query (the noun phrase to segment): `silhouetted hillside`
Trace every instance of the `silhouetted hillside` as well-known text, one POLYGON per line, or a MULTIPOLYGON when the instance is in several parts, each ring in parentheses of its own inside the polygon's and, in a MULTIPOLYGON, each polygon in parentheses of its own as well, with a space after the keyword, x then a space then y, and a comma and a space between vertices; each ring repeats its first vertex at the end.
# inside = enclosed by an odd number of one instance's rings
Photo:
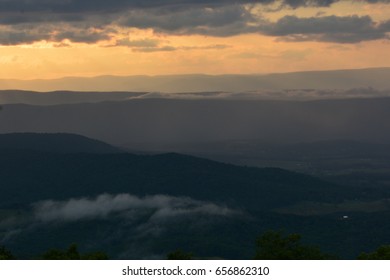
POLYGON ((102 154, 123 152, 118 148, 114 147, 103 142, 78 135, 73 134, 61 133, 50 134, 48 133, 12 133, 10 134, 0 134, 0 150, 28 150, 45 152, 66 153, 95 153, 102 154))
POLYGON ((262 169, 236 166, 177 154, 168 154, 152 156, 146 156, 126 154, 99 155, 93 154, 68 154, 64 155, 22 151, 20 152, 2 152, 0 160, 0 176, 2 180, 2 195, 0 201, 0 206, 18 204, 26 204, 45 199, 66 199, 74 197, 91 196, 107 193, 129 193, 140 195, 164 194, 178 196, 186 196, 197 199, 227 203, 240 207, 245 207, 258 210, 265 210, 290 205, 302 201, 311 201, 334 202, 346 199, 354 199, 360 195, 356 191, 351 193, 347 187, 340 187, 312 177, 279 169, 269 168, 262 169))
MULTIPOLYGON (((382 222, 389 216, 387 199, 390 194, 378 190, 336 185, 310 176, 275 168, 259 168, 241 167, 174 153, 157 155, 136 155, 125 153, 104 154, 94 153, 65 153, 7 149, 0 149, 0 156, 0 242, 5 245, 22 258, 34 257, 36 253, 75 242, 80 244, 82 250, 105 250, 111 258, 160 258, 176 248, 188 250, 201 257, 253 258, 253 242, 258 234, 268 229, 281 229, 300 233, 326 250, 347 257, 352 257, 363 250, 369 250, 385 242, 389 232, 387 224, 382 222), (374 230, 378 239, 372 240, 368 237, 374 230), (351 219, 343 220, 343 215, 349 215, 351 219)), ((54 135, 42 134, 36 146, 41 147, 54 135)), ((57 134, 57 143, 69 143, 66 139, 73 136, 57 134)), ((19 140, 28 142, 32 134, 18 134, 19 140)))

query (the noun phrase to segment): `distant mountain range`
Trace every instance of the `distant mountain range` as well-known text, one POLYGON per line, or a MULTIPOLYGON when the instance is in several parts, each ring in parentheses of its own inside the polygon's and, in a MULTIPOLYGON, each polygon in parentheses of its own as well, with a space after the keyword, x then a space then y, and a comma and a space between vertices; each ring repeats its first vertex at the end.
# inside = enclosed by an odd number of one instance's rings
POLYGON ((373 143, 350 140, 325 140, 313 142, 289 143, 274 143, 253 139, 251 140, 232 140, 209 142, 185 142, 163 143, 152 142, 148 143, 129 143, 128 145, 134 151, 146 151, 153 153, 176 152, 243 166, 268 167, 276 167, 314 175, 343 185, 362 186, 373 188, 390 189, 390 144, 373 143))
POLYGON ((378 89, 390 89, 390 82, 388 78, 390 75, 390 68, 371 68, 367 69, 337 70, 266 74, 262 75, 205 75, 201 74, 187 75, 143 76, 103 76, 87 78, 85 77, 71 77, 49 80, 8 80, 4 79, 0 80, 0 89, 8 90, 10 89, 44 91, 69 90, 76 91, 125 91, 148 92, 154 91, 161 92, 190 92, 221 91, 236 92, 262 90, 303 89, 347 89, 363 87, 372 87, 378 89))
POLYGON ((191 100, 151 98, 147 99, 132 99, 128 101, 70 104, 47 106, 37 106, 17 104, 5 104, 0 112, 0 133, 29 132, 73 133, 104 141, 117 146, 125 145, 131 148, 131 143, 167 143, 228 141, 240 139, 279 143, 293 143, 343 139, 376 143, 386 143, 390 141, 390 102, 390 98, 379 98, 303 101, 253 100, 228 100, 210 99, 191 100))
POLYGON ((78 135, 65 133, 49 134, 41 133, 43 134, 35 133, 12 133, 10 134, 0 134, 0 151, 18 150, 25 151, 35 151, 59 153, 89 153, 106 154, 124 152, 121 149, 114 147, 103 142, 78 135))
POLYGON ((121 101, 142 96, 147 93, 131 92, 73 92, 69 91, 39 92, 34 91, 12 90, 0 90, 0 104, 19 104, 42 105, 76 104, 81 103, 92 103, 106 101, 121 101))

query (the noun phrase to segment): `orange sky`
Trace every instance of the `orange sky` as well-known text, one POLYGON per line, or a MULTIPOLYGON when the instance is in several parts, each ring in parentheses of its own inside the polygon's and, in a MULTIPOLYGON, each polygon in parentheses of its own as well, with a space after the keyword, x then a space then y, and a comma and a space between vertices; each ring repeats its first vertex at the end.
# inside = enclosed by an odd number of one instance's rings
MULTIPOLYGON (((289 42, 277 36, 254 33, 221 37, 200 35, 176 35, 147 28, 143 29, 135 28, 114 27, 115 31, 110 40, 104 40, 94 43, 73 43, 66 39, 59 42, 42 41, 20 45, 0 46, 0 78, 5 79, 43 79, 70 76, 125 75, 157 75, 199 73, 214 74, 233 74, 285 72, 308 70, 343 69, 377 67, 390 67, 390 39, 369 40, 360 42, 346 43, 306 41, 296 42, 289 42), (120 39, 124 46, 114 46, 120 39)), ((260 5, 253 9, 253 13, 272 21, 276 21, 286 15, 293 15, 301 18, 332 15, 341 16, 369 16, 376 22, 390 20, 390 4, 365 4, 361 2, 340 2, 329 7, 313 8, 283 9, 277 12, 268 12, 260 5)))

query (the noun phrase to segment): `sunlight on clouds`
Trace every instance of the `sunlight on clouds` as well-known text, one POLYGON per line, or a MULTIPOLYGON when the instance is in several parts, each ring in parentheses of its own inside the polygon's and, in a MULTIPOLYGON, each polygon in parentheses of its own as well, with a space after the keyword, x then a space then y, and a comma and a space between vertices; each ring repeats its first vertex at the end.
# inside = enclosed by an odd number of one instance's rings
POLYGON ((387 4, 383 3, 379 3, 377 4, 367 4, 363 5, 361 12, 362 15, 367 14, 368 14, 373 18, 379 21, 382 21, 389 20, 390 16, 390 3, 387 4))
MULTIPOLYGON (((15 37, 4 37, 7 41, 17 40, 20 44, 16 46, 6 45, 0 46, 0 78, 34 79, 39 78, 56 78, 66 76, 129 75, 157 75, 198 73, 215 74, 233 74, 282 72, 347 68, 381 67, 390 65, 390 59, 388 55, 389 43, 385 33, 373 38, 363 38, 364 30, 355 33, 351 32, 351 37, 342 42, 343 34, 337 34, 332 37, 321 37, 321 30, 313 34, 308 32, 299 35, 300 24, 308 24, 302 18, 320 18, 329 21, 329 16, 348 17, 354 15, 361 16, 369 16, 373 19, 367 24, 376 24, 390 19, 390 4, 378 3, 373 4, 361 1, 340 1, 328 7, 315 7, 281 8, 281 1, 271 5, 245 4, 242 15, 249 18, 245 26, 238 25, 245 30, 233 36, 223 36, 199 35, 189 32, 172 32, 163 29, 155 30, 151 27, 140 28, 120 26, 114 22, 104 27, 88 27, 85 31, 79 25, 61 24, 51 31, 44 29, 49 39, 22 44, 23 36, 16 27, 15 37), (264 24, 274 23, 287 15, 296 17, 294 24, 299 28, 278 36, 280 25, 262 32, 266 35, 261 35, 261 30, 246 32, 248 26, 255 28, 264 24), (311 41, 287 41, 290 36, 307 36, 311 41), (331 43, 338 39, 337 35, 342 36, 338 43, 331 43), (330 42, 315 42, 316 37, 321 40, 330 42)), ((26 35, 27 42, 31 41, 40 29, 36 28, 26 35)), ((0 24, 0 32, 6 32, 11 27, 0 24)), ((191 21, 182 24, 189 24, 189 29, 199 27, 191 21)), ((205 17, 219 28, 218 24, 224 23, 205 17)), ((212 14, 215 8, 205 8, 212 14)), ((221 15, 231 10, 222 10, 221 15)), ((56 26, 52 22, 49 27, 56 26)))
POLYGON ((360 1, 343 1, 337 2, 328 7, 300 7, 295 9, 289 8, 281 9, 281 1, 273 3, 272 5, 251 5, 251 12, 260 18, 263 17, 274 22, 283 17, 289 15, 293 16, 294 15, 303 18, 331 15, 342 16, 348 16, 355 15, 362 16, 369 15, 376 21, 382 21, 390 19, 390 3, 379 3, 371 4, 360 1))
POLYGON ((56 78, 66 76, 93 76, 109 74, 116 75, 153 75, 203 73, 214 74, 234 73, 232 74, 251 73, 284 72, 323 69, 356 68, 386 66, 390 65, 390 59, 388 55, 389 44, 382 41, 375 41, 346 45, 312 42, 275 42, 275 38, 258 35, 243 35, 225 38, 216 38, 201 36, 158 36, 150 37, 142 36, 129 36, 135 45, 149 42, 141 40, 154 40, 162 46, 172 46, 176 50, 168 51, 140 52, 126 46, 108 47, 93 45, 68 43, 68 47, 54 47, 54 43, 41 42, 32 45, 13 47, 2 47, 0 63, 0 72, 1 78, 21 78, 25 79, 42 78, 56 78))

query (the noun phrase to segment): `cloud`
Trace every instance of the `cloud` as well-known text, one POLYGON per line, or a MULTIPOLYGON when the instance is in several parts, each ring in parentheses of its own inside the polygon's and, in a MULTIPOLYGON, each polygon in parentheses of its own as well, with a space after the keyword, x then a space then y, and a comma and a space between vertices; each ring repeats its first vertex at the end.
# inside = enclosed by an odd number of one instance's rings
POLYGON ((229 48, 230 46, 222 44, 207 45, 193 46, 178 46, 176 47, 168 45, 162 45, 160 40, 146 38, 146 39, 131 40, 127 38, 118 40, 113 44, 106 46, 108 47, 121 46, 130 47, 133 51, 138 52, 154 52, 182 50, 186 51, 191 50, 203 50, 222 49, 229 48))
POLYGON ((224 100, 228 99, 241 100, 309 100, 332 99, 361 98, 365 98, 390 97, 390 90, 379 90, 369 87, 362 87, 360 88, 356 88, 345 90, 330 89, 328 90, 306 89, 290 89, 274 91, 272 90, 267 90, 233 93, 235 92, 204 92, 200 93, 196 92, 192 93, 167 93, 153 92, 134 97, 127 99, 185 99, 190 100, 219 99, 224 100))
MULTIPOLYGON (((141 1, 115 0, 110 1, 96 0, 69 0, 65 1, 49 0, 0 0, 0 45, 9 45, 28 44, 43 40, 59 43, 67 40, 71 42, 94 43, 101 41, 109 40, 119 34, 115 27, 126 28, 151 29, 156 32, 168 34, 185 35, 197 34, 209 36, 225 37, 251 33, 258 33, 270 36, 280 37, 283 41, 317 41, 341 43, 353 43, 370 40, 383 39, 388 39, 389 22, 376 23, 368 16, 363 17, 353 16, 348 17, 324 16, 309 18, 299 18, 295 16, 286 16, 273 23, 252 12, 254 4, 267 4, 281 3, 280 7, 284 8, 293 9, 300 7, 328 7, 339 0, 285 0, 281 2, 273 0, 203 0, 199 1, 191 0, 145 0, 141 1)), ((138 46, 140 52, 170 51, 177 50, 171 46, 150 45, 146 46, 138 46)), ((117 45, 135 47, 131 45, 134 41, 119 40, 117 45)), ((383 2, 389 4, 389 0, 375 1, 367 1, 371 3, 383 2)), ((142 43, 154 44, 152 42, 137 42, 142 43)))
MULTIPOLYGON (((363 87, 361 88, 357 88, 346 90, 331 89, 327 90, 307 89, 288 89, 281 91, 270 91, 254 92, 250 92, 246 94, 246 98, 253 99, 259 99, 282 100, 315 100, 336 99, 359 98, 365 98, 390 97, 390 90, 385 91, 377 90, 373 88, 369 87, 363 87)), ((240 94, 232 94, 232 98, 240 98, 240 94)))
POLYGON ((58 32, 50 37, 51 42, 52 41, 58 41, 62 42, 64 40, 70 40, 71 42, 82 43, 95 43, 99 41, 106 40, 110 40, 111 36, 103 31, 96 30, 92 29, 82 30, 84 29, 71 29, 69 30, 63 30, 58 32))
POLYGON ((194 46, 183 46, 175 47, 171 46, 151 47, 141 47, 133 48, 133 51, 138 52, 154 52, 169 51, 184 50, 182 51, 197 50, 217 50, 224 49, 230 47, 227 45, 218 44, 216 45, 194 46))
POLYGON ((388 34, 390 31, 390 21, 378 22, 374 22, 370 16, 320 16, 305 18, 300 18, 296 16, 285 16, 275 22, 273 22, 252 14, 250 9, 245 8, 244 6, 228 6, 212 9, 200 8, 163 13, 157 10, 147 10, 139 12, 133 12, 121 18, 118 22, 121 25, 140 28, 151 28, 158 32, 183 35, 188 35, 195 34, 222 37, 251 33, 259 33, 265 35, 278 37, 284 41, 315 41, 341 43, 353 43, 381 39, 389 39, 388 34))
POLYGON ((178 48, 171 46, 167 45, 161 46, 161 42, 159 40, 153 39, 130 40, 127 38, 123 39, 121 39, 116 41, 114 45, 108 45, 108 47, 119 46, 123 46, 131 48, 133 51, 138 52, 159 52, 174 51, 178 48))
MULTIPOLYGON (((228 6, 253 4, 261 4, 265 5, 279 3, 283 6, 292 8, 305 7, 328 7, 342 0, 141 0, 113 0, 109 1, 101 0, 68 0, 64 1, 52 0, 0 0, 0 22, 10 24, 31 22, 66 21, 80 21, 90 16, 98 15, 102 16, 122 14, 130 11, 141 10, 157 9, 162 12, 183 10, 187 10, 195 8, 216 8, 228 6), (44 13, 45 17, 41 17, 44 13)), ((361 0, 370 3, 389 3, 389 0, 361 0)))
POLYGON ((390 30, 390 22, 388 21, 381 23, 374 22, 370 16, 348 16, 344 17, 332 16, 301 18, 294 16, 286 16, 273 23, 268 23, 260 28, 260 32, 267 35, 280 37, 280 40, 289 41, 316 41, 342 43, 354 43, 371 40, 382 39, 388 39, 387 31, 388 33, 390 30))
MULTIPOLYGON (((67 15, 72 14, 101 13, 105 14, 114 13, 119 13, 125 10, 136 9, 158 8, 175 9, 187 9, 190 7, 215 7, 236 4, 267 4, 277 2, 274 0, 179 0, 144 0, 140 1, 136 0, 113 0, 109 1, 101 0, 69 0, 65 1, 51 0, 0 0, 0 11, 5 14, 15 13, 16 14, 30 14, 32 15, 41 13, 67 15)), ((283 5, 289 6, 294 8, 302 6, 309 6, 326 7, 339 0, 282 0, 283 5)))
POLYGON ((148 47, 138 48, 134 48, 133 51, 138 52, 143 52, 147 53, 152 52, 165 52, 174 51, 178 48, 176 48, 172 46, 164 46, 160 47, 148 47))
POLYGON ((22 23, 21 25, 11 26, 0 28, 0 45, 13 45, 28 44, 44 40, 49 41, 62 43, 66 40, 79 43, 95 43, 104 40, 109 40, 111 37, 110 30, 94 28, 82 26, 65 25, 65 24, 57 26, 53 25, 36 25, 30 26, 22 23))
POLYGON ((252 31, 253 29, 249 27, 250 22, 255 22, 255 19, 249 10, 240 5, 231 5, 214 8, 193 7, 188 9, 180 9, 172 11, 162 11, 159 9, 152 9, 137 11, 131 11, 119 19, 117 23, 122 26, 142 28, 151 28, 158 32, 161 32, 181 35, 186 34, 197 34, 217 36, 230 36, 252 31))
POLYGON ((158 47, 160 43, 160 41, 155 39, 146 39, 134 40, 130 40, 127 38, 125 39, 123 39, 117 40, 115 46, 123 46, 140 48, 151 48, 158 47))
POLYGON ((44 201, 34 204, 34 214, 36 219, 43 222, 68 221, 76 221, 86 219, 103 219, 112 214, 129 213, 139 210, 152 210, 153 212, 149 220, 152 221, 186 215, 202 214, 209 215, 230 215, 237 212, 226 207, 217 205, 213 203, 195 200, 189 198, 160 195, 147 196, 142 198, 128 194, 119 194, 117 195, 103 194, 95 198, 86 198, 72 199, 65 201, 54 201, 50 200, 44 201))
POLYGON ((47 34, 36 34, 33 32, 27 32, 16 30, 9 29, 7 30, 0 30, 0 44, 3 45, 15 45, 32 43, 37 41, 50 39, 48 38, 51 37, 47 34))
POLYGON ((231 46, 223 44, 214 44, 216 45, 212 45, 196 46, 183 46, 179 48, 182 50, 213 50, 211 49, 217 50, 224 49, 232 47, 231 46))
MULTIPOLYGON (((296 89, 274 90, 241 91, 233 92, 224 91, 204 92, 181 92, 175 93, 151 92, 136 94, 122 94, 116 97, 110 92, 101 94, 98 101, 123 101, 143 99, 160 99, 193 100, 208 100, 212 99, 225 100, 307 100, 330 99, 363 98, 367 98, 390 97, 390 90, 379 90, 369 87, 359 87, 361 88, 343 89, 296 89)), ((20 103, 36 105, 61 104, 69 103, 67 100, 61 99, 57 100, 52 95, 53 93, 40 96, 38 101, 34 93, 25 93, 17 94, 14 92, 0 91, 0 103, 7 104, 20 103)), ((90 102, 96 102, 95 98, 90 99, 85 95, 81 100, 75 99, 71 103, 90 102)), ((11 56, 0 58, 0 62, 13 60, 20 58, 11 56)), ((216 83, 223 83, 224 79, 216 79, 216 83)), ((153 80, 147 80, 153 84, 153 80)), ((364 81, 362 84, 366 84, 364 81)))

